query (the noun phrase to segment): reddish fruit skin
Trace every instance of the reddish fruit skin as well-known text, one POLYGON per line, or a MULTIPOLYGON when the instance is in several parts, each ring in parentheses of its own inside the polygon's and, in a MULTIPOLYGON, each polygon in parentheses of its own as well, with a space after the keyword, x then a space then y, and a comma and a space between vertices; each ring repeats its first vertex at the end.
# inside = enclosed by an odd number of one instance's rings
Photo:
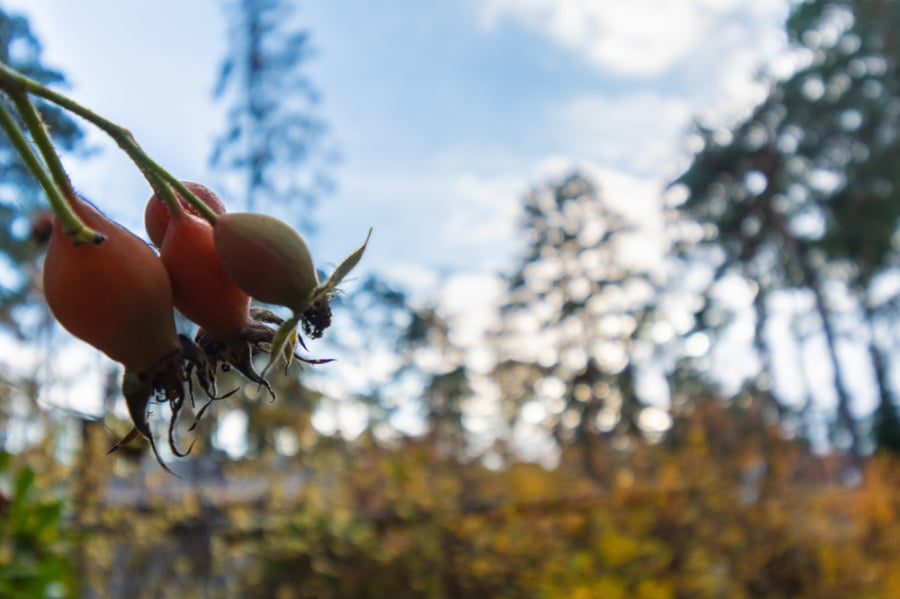
POLYGON ((104 234, 107 238, 101 245, 87 244, 76 245, 65 235, 59 222, 55 221, 44 263, 43 284, 46 301, 56 320, 73 335, 87 342, 127 368, 142 373, 179 348, 173 315, 171 289, 165 268, 155 252, 141 239, 110 220, 84 201, 74 200, 71 207, 88 226, 104 234))
MULTIPOLYGON (((161 247, 171 217, 167 205, 157 194, 153 194, 146 205, 144 218, 146 230, 150 239, 156 247, 161 247)), ((223 214, 227 211, 220 198, 210 189, 199 183, 184 181, 184 185, 217 214, 223 214)), ((200 215, 196 208, 176 193, 183 207, 192 214, 199 217, 200 215)))
POLYGON ((216 253, 212 226, 204 220, 184 212, 170 221, 161 245, 160 256, 168 272, 172 288, 175 307, 185 316, 218 339, 225 340, 240 334, 240 330, 248 322, 251 298, 230 279, 223 268, 216 253))
POLYGON ((315 268, 308 248, 302 237, 286 223, 267 215, 252 213, 228 213, 220 216, 213 227, 216 249, 223 268, 237 285, 255 299, 267 303, 281 305, 302 313, 311 293, 318 283, 315 268))

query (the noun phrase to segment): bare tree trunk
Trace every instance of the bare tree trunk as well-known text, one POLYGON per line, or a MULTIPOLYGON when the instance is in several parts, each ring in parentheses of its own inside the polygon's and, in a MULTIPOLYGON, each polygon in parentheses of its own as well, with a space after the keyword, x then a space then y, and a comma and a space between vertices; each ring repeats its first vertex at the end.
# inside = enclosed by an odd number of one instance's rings
POLYGON ((831 312, 825 299, 820 278, 810 259, 808 247, 794 235, 783 214, 774 208, 773 199, 777 191, 784 160, 777 148, 770 146, 763 149, 758 156, 760 170, 765 173, 767 180, 766 188, 755 203, 764 216, 764 219, 772 225, 796 259, 801 272, 802 284, 813 293, 816 311, 821 320, 833 373, 833 385, 838 399, 837 412, 838 426, 850 435, 850 444, 849 451, 852 461, 856 461, 861 452, 861 440, 850 410, 850 397, 836 348, 837 338, 833 325, 831 312))
POLYGON ((833 384, 838 400, 837 411, 838 425, 850 435, 850 445, 849 450, 852 457, 859 457, 861 450, 861 439, 850 410, 851 395, 848 391, 844 375, 837 352, 837 336, 833 328, 832 315, 824 296, 818 275, 810 261, 807 248, 792 237, 794 249, 802 272, 804 282, 813 294, 816 311, 822 322, 822 329, 825 336, 829 358, 833 371, 833 384))
POLYGON ((868 349, 872 363, 878 392, 879 400, 874 416, 873 428, 872 433, 877 449, 881 449, 900 454, 900 411, 892 396, 888 379, 888 373, 884 358, 876 342, 874 322, 875 315, 871 307, 867 302, 863 302, 866 321, 868 329, 868 349))
POLYGON ((761 363, 760 369, 760 373, 764 379, 764 386, 766 390, 770 390, 774 383, 772 350, 765 338, 765 328, 768 322, 768 311, 766 307, 766 302, 768 295, 767 291, 763 285, 758 282, 758 289, 753 302, 756 319, 754 329, 753 344, 761 363))

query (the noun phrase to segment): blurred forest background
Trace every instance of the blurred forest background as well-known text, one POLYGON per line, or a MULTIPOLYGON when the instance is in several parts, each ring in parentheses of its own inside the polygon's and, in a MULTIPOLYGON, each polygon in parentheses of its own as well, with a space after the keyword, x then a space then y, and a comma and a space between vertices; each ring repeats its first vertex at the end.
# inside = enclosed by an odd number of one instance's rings
MULTIPOLYGON (((50 407, 41 401, 44 386, 57 383, 51 357, 66 335, 54 327, 40 297, 41 244, 28 235, 28 216, 46 201, 4 138, 0 142, 0 324, 19 352, 43 356, 40 368, 24 375, 11 366, 14 356, 0 356, 0 596, 9 597, 760 597, 900 597, 900 171, 900 3, 887 0, 810 0, 794 5, 786 26, 799 66, 789 78, 771 80, 767 99, 730 131, 697 124, 687 141, 697 151, 690 166, 659 199, 666 257, 650 266, 632 255, 637 224, 588 172, 543 182, 522 199, 520 230, 529 247, 508 273, 488 345, 473 350, 454 343, 453 324, 438 308, 375 276, 349 283, 322 355, 377 355, 378 371, 368 379, 324 384, 315 367, 279 375, 277 402, 235 378, 242 392, 216 405, 203 420, 193 456, 172 462, 181 479, 165 474, 141 445, 106 456, 110 444, 127 430, 115 369, 109 372, 105 419, 50 407), (752 365, 736 394, 721 391, 735 359, 752 365), (395 423, 412 409, 423 424, 413 436, 395 423), (751 337, 753 352, 733 356, 733 338, 751 337), (860 407, 860 390, 874 390, 874 410, 860 407)), ((224 5, 233 29, 215 95, 230 108, 211 157, 235 193, 259 210, 277 202, 301 202, 307 215, 332 183, 315 157, 326 128, 315 116, 316 86, 304 76, 309 32, 284 29, 286 2, 245 0, 224 5)), ((0 59, 42 83, 63 85, 65 76, 46 64, 26 19, 0 13, 0 59)), ((86 154, 82 125, 50 107, 42 107, 61 151, 86 154)))

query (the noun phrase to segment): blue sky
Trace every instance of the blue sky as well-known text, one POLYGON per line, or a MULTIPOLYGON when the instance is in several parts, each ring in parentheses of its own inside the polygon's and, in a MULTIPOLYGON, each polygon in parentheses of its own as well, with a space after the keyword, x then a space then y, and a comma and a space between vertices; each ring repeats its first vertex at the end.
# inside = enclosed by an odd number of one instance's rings
MULTIPOLYGON (((754 80, 757 68, 774 57, 784 44, 781 26, 788 5, 782 0, 741 1, 733 0, 637 0, 628 4, 589 0, 459 0, 455 2, 320 0, 297 3, 296 22, 311 31, 316 54, 307 71, 322 94, 321 114, 330 126, 330 141, 343 157, 333 170, 337 192, 324 198, 318 216, 321 232, 312 244, 321 262, 337 260, 360 240, 369 225, 376 227, 367 265, 424 283, 427 271, 491 273, 509 264, 516 251, 517 202, 528 187, 579 164, 597 169, 602 186, 628 203, 655 203, 659 186, 685 165, 683 135, 694 115, 727 120, 746 111, 763 93, 754 80)), ((152 157, 181 177, 211 181, 206 164, 213 136, 222 130, 222 107, 211 103, 211 90, 223 52, 226 26, 216 1, 8 0, 2 5, 29 15, 50 63, 69 75, 72 96, 130 129, 152 157)), ((111 146, 99 158, 73 174, 76 184, 123 221, 138 226, 147 186, 111 146)))
MULTIPOLYGON (((316 53, 306 71, 322 95, 320 114, 330 127, 329 140, 342 157, 332 170, 337 192, 322 199, 316 218, 321 230, 310 242, 320 267, 339 260, 362 241, 369 226, 376 230, 361 269, 378 271, 425 294, 435 292, 443 275, 442 302, 449 312, 466 313, 469 328, 455 330, 459 342, 477 344, 499 272, 510 267, 522 246, 516 228, 521 198, 530 187, 579 168, 593 175, 609 198, 648 225, 646 251, 651 258, 662 246, 655 223, 662 187, 686 166, 689 155, 685 135, 694 117, 727 126, 765 96, 756 76, 763 66, 782 72, 788 67, 783 29, 788 0, 516 0, 396 1, 316 0, 296 3, 297 25, 310 30, 316 53)), ((152 157, 182 179, 213 181, 207 163, 213 138, 223 130, 223 107, 212 103, 212 89, 225 48, 226 24, 217 0, 77 0, 4 0, 4 9, 25 14, 45 47, 45 60, 68 75, 70 96, 129 129, 152 157)), ((98 132, 90 138, 104 150, 87 163, 71 162, 75 185, 115 217, 142 234, 142 212, 149 190, 139 174, 98 132)))

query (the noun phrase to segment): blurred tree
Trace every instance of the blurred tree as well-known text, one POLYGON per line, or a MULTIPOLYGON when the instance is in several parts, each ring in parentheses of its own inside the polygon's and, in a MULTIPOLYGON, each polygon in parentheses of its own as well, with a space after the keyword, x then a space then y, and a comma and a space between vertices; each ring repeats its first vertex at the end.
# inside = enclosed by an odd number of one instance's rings
MULTIPOLYGON (((885 285, 896 273, 900 255, 897 228, 900 216, 900 177, 895 164, 900 152, 900 111, 897 99, 900 88, 900 51, 896 39, 900 16, 898 4, 881 0, 815 0, 795 5, 787 25, 798 66, 789 79, 773 83, 768 98, 743 122, 730 131, 699 127, 703 148, 678 182, 688 190, 683 212, 706 225, 707 235, 693 249, 694 257, 716 265, 711 288, 732 275, 751 281, 755 295, 756 341, 766 387, 771 384, 774 349, 766 331, 776 297, 789 291, 808 299, 810 309, 794 317, 801 327, 820 334, 828 355, 828 369, 816 374, 816 378, 831 377, 830 386, 837 398, 835 442, 857 453, 865 449, 864 435, 857 419, 848 363, 840 354, 854 345, 869 349, 872 382, 877 389, 879 416, 875 442, 882 447, 897 446, 896 427, 883 425, 897 418, 896 390, 891 388, 887 375, 897 356, 885 354, 891 343, 880 334, 897 315, 897 288, 885 285)), ((707 318, 712 301, 699 317, 700 328, 712 328, 707 318)), ((854 377, 869 375, 854 368, 854 377)))
POLYGON ((331 184, 325 173, 318 154, 325 129, 323 122, 313 114, 320 96, 301 68, 312 54, 309 31, 295 29, 291 17, 294 6, 283 0, 225 0, 223 5, 230 23, 228 52, 222 64, 213 96, 230 104, 226 130, 216 141, 210 161, 225 183, 223 191, 235 204, 254 210, 267 203, 270 207, 279 204, 306 232, 315 228, 310 212, 318 196, 329 189, 331 184))
MULTIPOLYGON (((37 259, 42 250, 41 244, 30 238, 31 232, 29 218, 38 208, 47 206, 40 187, 20 160, 6 136, 0 136, 0 250, 0 327, 22 338, 34 336, 35 317, 23 319, 21 312, 16 313, 17 308, 36 302, 34 281, 39 270, 37 259)), ((0 61, 35 80, 45 84, 64 85, 65 81, 63 74, 44 65, 41 59, 41 45, 31 31, 26 18, 0 11, 0 61)), ((38 106, 59 149, 66 151, 76 151, 84 148, 82 131, 70 117, 54 106, 39 101, 38 106)))
MULTIPOLYGON (((309 30, 298 29, 294 4, 285 0, 223 0, 222 5, 228 24, 228 49, 222 62, 213 94, 228 107, 225 130, 216 140, 209 161, 219 179, 221 193, 230 205, 243 209, 272 211, 308 233, 315 229, 313 209, 320 195, 328 191, 332 184, 325 171, 330 157, 323 143, 326 127, 315 113, 320 97, 304 70, 313 53, 309 30)), ((307 447, 314 435, 310 423, 311 414, 320 399, 319 394, 306 387, 297 367, 287 376, 277 376, 274 382, 279 402, 269 403, 265 390, 255 385, 248 385, 237 376, 223 384, 241 390, 230 401, 215 406, 199 425, 202 434, 218 430, 220 439, 236 435, 246 442, 242 453, 248 457, 283 451, 296 452, 296 446, 307 447), (233 426, 237 423, 244 432, 223 433, 223 426, 233 426)), ((237 457, 238 445, 231 448, 232 457, 237 457)))
POLYGON ((433 306, 416 310, 411 308, 409 324, 401 334, 397 347, 404 365, 399 372, 412 373, 421 380, 421 401, 427 436, 432 447, 439 455, 461 458, 467 446, 467 434, 463 421, 465 401, 473 394, 462 351, 451 341, 450 325, 433 306))
POLYGON ((539 187, 526 198, 523 228, 529 240, 525 256, 509 279, 507 295, 500 309, 500 326, 496 337, 499 361, 493 376, 502 389, 506 413, 513 436, 518 429, 547 427, 558 446, 574 443, 584 448, 585 467, 591 471, 590 460, 598 434, 624 438, 640 433, 639 416, 643 406, 636 391, 640 365, 634 362, 634 341, 651 311, 657 293, 646 264, 629 252, 629 244, 639 232, 604 200, 589 180, 576 173, 558 182, 539 187))
POLYGON ((359 368, 349 381, 347 386, 356 402, 366 407, 368 426, 389 425, 404 403, 397 388, 400 370, 405 366, 397 353, 400 340, 411 321, 413 311, 407 293, 376 275, 370 275, 351 294, 335 296, 334 308, 333 334, 330 338, 336 349, 359 368))
POLYGON ((338 296, 333 335, 337 349, 363 369, 347 384, 354 392, 353 400, 367 407, 368 425, 384 440, 402 435, 417 435, 424 432, 433 446, 446 455, 462 456, 467 441, 463 418, 463 403, 472 394, 462 352, 450 339, 450 325, 433 305, 416 306, 406 292, 373 274, 348 296, 338 296))

